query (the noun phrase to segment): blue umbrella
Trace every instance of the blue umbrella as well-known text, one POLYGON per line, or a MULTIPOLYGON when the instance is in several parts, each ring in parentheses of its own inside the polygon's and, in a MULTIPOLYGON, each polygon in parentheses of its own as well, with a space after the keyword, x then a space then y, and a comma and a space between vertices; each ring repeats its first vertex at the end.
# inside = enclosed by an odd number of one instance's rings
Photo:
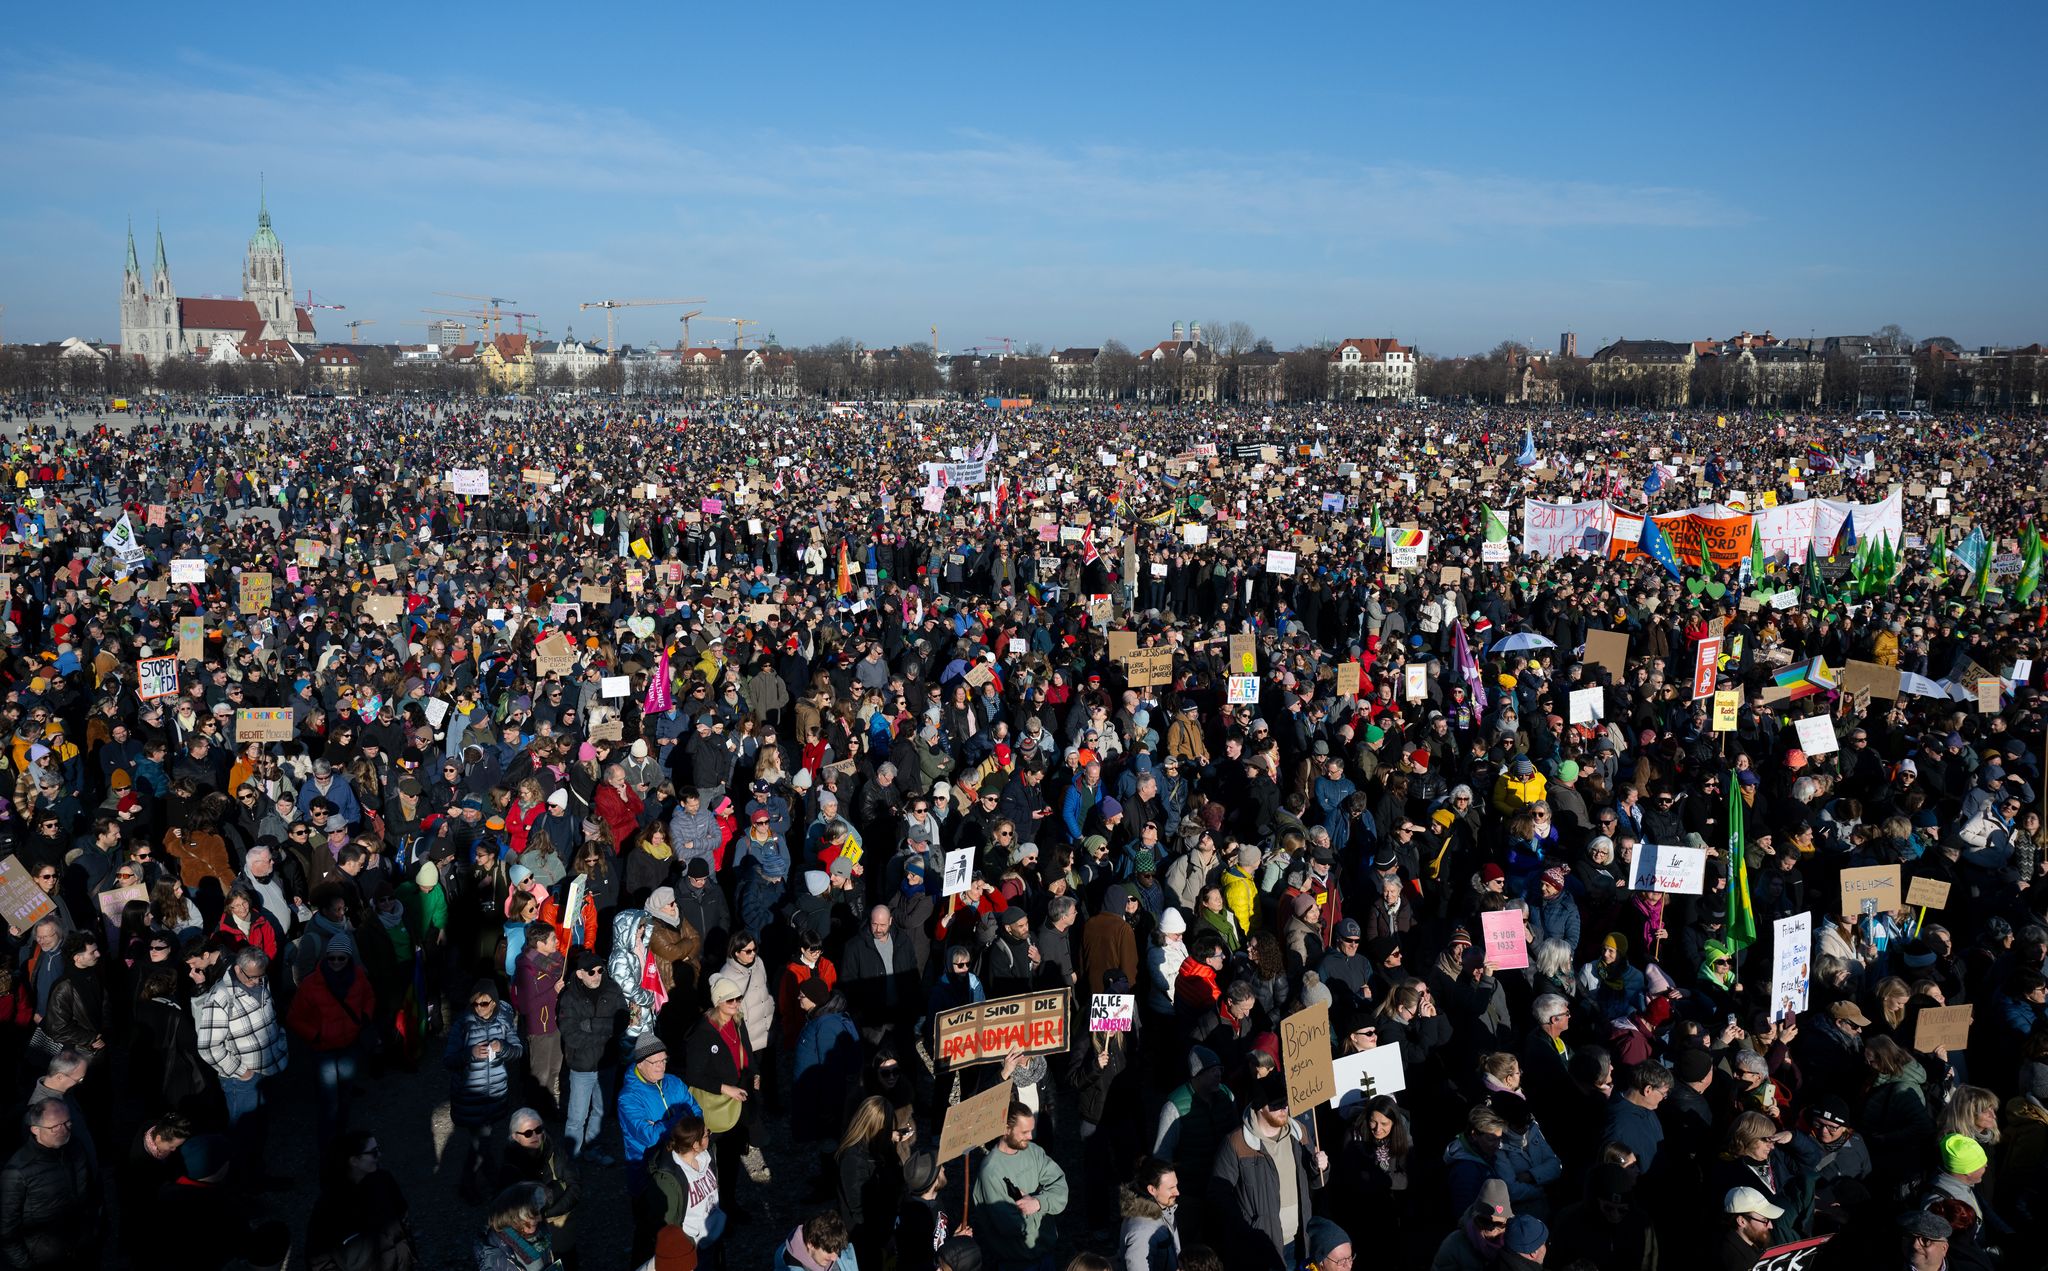
POLYGON ((1505 637, 1491 646, 1489 653, 1505 653, 1530 651, 1557 647, 1554 642, 1537 634, 1528 632, 1518 632, 1505 637))

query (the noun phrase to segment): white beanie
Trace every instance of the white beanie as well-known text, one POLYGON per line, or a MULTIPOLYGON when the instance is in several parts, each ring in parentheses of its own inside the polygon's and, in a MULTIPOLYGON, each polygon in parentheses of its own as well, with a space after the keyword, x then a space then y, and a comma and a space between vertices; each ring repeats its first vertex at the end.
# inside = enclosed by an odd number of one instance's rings
POLYGON ((1187 929, 1187 922, 1178 909, 1173 907, 1167 907, 1162 915, 1159 926, 1160 931, 1165 934, 1183 934, 1187 929))

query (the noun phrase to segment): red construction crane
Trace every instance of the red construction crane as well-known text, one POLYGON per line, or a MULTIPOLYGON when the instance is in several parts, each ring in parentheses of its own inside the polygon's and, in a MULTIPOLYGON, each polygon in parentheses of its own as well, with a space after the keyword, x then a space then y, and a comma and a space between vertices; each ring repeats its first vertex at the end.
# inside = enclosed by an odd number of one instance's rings
POLYGON ((292 302, 295 307, 311 310, 316 309, 343 310, 347 307, 341 304, 334 304, 315 302, 310 287, 303 300, 293 298, 292 302))

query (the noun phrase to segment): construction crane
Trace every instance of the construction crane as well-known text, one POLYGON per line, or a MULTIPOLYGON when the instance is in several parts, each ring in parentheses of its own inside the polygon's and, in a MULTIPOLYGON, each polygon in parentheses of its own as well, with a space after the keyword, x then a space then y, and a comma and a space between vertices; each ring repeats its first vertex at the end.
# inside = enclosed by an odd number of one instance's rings
POLYGON ((514 318, 517 326, 517 334, 525 334, 523 320, 527 317, 537 317, 537 314, 518 311, 505 311, 502 316, 514 318))
POLYGON ((984 340, 1001 341, 1003 356, 1010 356, 1013 351, 1013 338, 1008 336, 984 336, 984 340))
POLYGON ((295 307, 311 310, 315 309, 346 310, 346 305, 315 302, 313 294, 309 288, 303 301, 293 297, 292 302, 295 307))
POLYGON ((690 347, 689 323, 692 318, 703 315, 701 308, 684 313, 680 318, 682 329, 682 343, 680 347, 681 351, 687 352, 690 347))
POLYGON ((619 308, 702 304, 702 298, 686 299, 666 299, 604 300, 579 304, 579 310, 599 308, 604 310, 607 324, 607 338, 606 345, 608 358, 615 360, 617 356, 616 333, 616 312, 619 308))
POLYGON ((718 322, 729 322, 735 324, 735 350, 743 348, 744 328, 750 325, 759 325, 759 320, 728 317, 714 317, 707 320, 718 322))
POLYGON ((517 304, 517 300, 496 296, 474 295, 462 293, 445 293, 437 292, 433 294, 449 298, 467 299, 489 305, 489 312, 483 316, 487 319, 487 331, 494 340, 499 323, 500 306, 517 304))
POLYGON ((350 332, 350 344, 357 343, 357 332, 360 327, 376 324, 377 320, 371 319, 367 320, 357 319, 344 324, 350 332))

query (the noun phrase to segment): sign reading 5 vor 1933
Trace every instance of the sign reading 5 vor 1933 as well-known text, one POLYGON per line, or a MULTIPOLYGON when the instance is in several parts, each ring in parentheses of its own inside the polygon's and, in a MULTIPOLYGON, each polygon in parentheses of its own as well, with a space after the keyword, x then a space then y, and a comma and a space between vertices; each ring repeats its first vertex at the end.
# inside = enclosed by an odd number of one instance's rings
POLYGON ((936 1053, 957 1068, 1001 1060, 1013 1050, 1029 1053, 1065 1051, 1068 1045, 1069 989, 1029 993, 972 1004, 936 1015, 934 1022, 936 1053))

